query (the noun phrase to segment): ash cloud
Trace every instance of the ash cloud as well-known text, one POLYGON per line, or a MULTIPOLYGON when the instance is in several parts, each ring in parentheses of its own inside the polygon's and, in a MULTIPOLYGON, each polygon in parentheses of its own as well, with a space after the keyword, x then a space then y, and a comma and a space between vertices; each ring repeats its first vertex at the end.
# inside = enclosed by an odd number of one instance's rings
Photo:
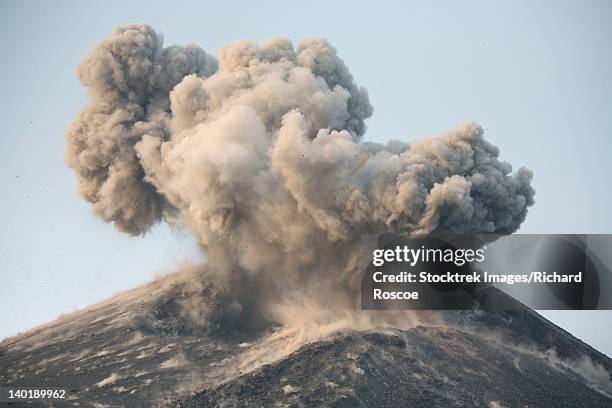
POLYGON ((114 29, 111 37, 100 43, 78 66, 77 77, 89 91, 90 103, 76 117, 66 132, 66 162, 76 173, 80 195, 93 204, 93 213, 131 235, 142 234, 161 220, 190 229, 207 255, 219 284, 238 296, 260 296, 256 308, 270 319, 284 319, 273 305, 286 304, 291 293, 320 298, 321 302, 338 304, 339 292, 357 290, 361 273, 379 234, 389 232, 413 233, 448 232, 475 233, 511 233, 519 227, 533 201, 530 171, 522 168, 513 174, 510 164, 499 160, 499 150, 484 139, 482 127, 470 121, 437 137, 428 137, 409 143, 394 140, 386 145, 361 141, 366 131, 365 120, 374 113, 365 88, 359 87, 335 49, 325 39, 306 39, 295 46, 283 37, 259 44, 246 40, 220 48, 218 60, 195 45, 163 47, 163 37, 147 25, 130 25, 114 29))
POLYGON ((143 233, 170 209, 162 196, 158 194, 153 186, 144 180, 145 174, 133 147, 145 136, 168 140, 168 125, 171 115, 168 94, 186 75, 193 74, 205 77, 214 73, 217 68, 217 61, 196 45, 163 47, 163 38, 150 27, 143 25, 130 25, 114 29, 110 38, 100 43, 77 67, 77 77, 86 88, 91 99, 90 104, 78 114, 66 133, 65 162, 76 172, 80 194, 93 205, 94 213, 107 222, 112 221, 119 230, 133 234, 143 233))

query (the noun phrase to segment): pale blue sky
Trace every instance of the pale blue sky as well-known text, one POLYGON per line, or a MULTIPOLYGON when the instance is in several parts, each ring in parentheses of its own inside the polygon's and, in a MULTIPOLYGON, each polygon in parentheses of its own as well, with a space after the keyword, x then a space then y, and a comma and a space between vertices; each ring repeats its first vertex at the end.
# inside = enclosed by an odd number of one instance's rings
MULTIPOLYGON (((177 236, 163 225, 141 239, 124 236, 91 215, 89 205, 78 197, 74 175, 63 165, 64 129, 87 99, 74 74, 75 67, 97 42, 108 36, 113 26, 134 22, 146 22, 164 33, 166 44, 195 42, 214 54, 221 44, 247 38, 261 40, 280 35, 296 41, 306 36, 325 36, 335 45, 360 84, 368 88, 375 111, 368 123, 367 139, 381 141, 396 138, 408 140, 474 120, 487 129, 487 138, 501 148, 503 158, 515 165, 529 167, 535 172, 536 204, 520 232, 537 233, 612 233, 610 174, 612 169, 612 1, 434 1, 406 2, 310 1, 306 2, 272 1, 174 2, 166 1, 44 2, 6 0, 0 1, 0 84, 2 123, 0 158, 0 210, 3 233, 0 238, 0 339, 152 279, 155 274, 170 270, 185 259, 197 260, 200 256, 188 235, 177 236)), ((582 339, 612 356, 610 312, 558 312, 545 314, 582 339)))

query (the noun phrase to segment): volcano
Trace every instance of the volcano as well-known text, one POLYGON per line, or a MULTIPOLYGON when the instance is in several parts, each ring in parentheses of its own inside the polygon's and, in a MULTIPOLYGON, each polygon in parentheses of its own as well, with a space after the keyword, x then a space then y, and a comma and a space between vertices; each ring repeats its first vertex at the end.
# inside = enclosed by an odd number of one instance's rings
MULTIPOLYGON (((197 285, 180 274, 170 275, 27 332, 0 342, 0 384, 5 387, 49 387, 65 389, 67 398, 38 404, 43 406, 120 407, 240 407, 246 406, 339 407, 375 407, 398 406, 435 407, 464 406, 491 407, 612 407, 612 390, 609 373, 612 369, 612 360, 525 307, 506 312, 458 311, 425 315, 412 329, 374 326, 361 330, 344 327, 313 337, 304 336, 304 327, 269 327, 257 330, 243 323, 228 326, 225 321, 231 321, 231 306, 222 319, 211 318, 227 300, 207 284, 197 285), (200 312, 187 316, 185 303, 200 312)), ((25 402, 14 402, 8 406, 22 406, 25 402)), ((495 291, 494 296, 505 297, 503 293, 495 291)))

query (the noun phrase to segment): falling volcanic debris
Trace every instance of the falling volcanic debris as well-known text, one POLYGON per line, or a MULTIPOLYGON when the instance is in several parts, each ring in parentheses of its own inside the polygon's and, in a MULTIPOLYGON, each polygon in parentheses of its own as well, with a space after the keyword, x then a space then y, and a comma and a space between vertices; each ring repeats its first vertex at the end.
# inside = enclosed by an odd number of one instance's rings
POLYGON ((189 228, 209 257, 209 264, 223 280, 255 280, 267 288, 266 298, 273 298, 274 287, 289 288, 322 277, 334 288, 353 286, 361 266, 357 260, 364 241, 384 232, 427 233, 435 231, 470 233, 512 233, 525 218, 528 207, 534 203, 530 171, 522 168, 512 175, 510 165, 498 159, 499 150, 484 139, 482 127, 468 122, 437 137, 427 137, 410 144, 394 140, 385 145, 361 141, 373 110, 365 89, 358 86, 334 48, 324 39, 303 39, 296 50, 288 39, 279 38, 260 44, 246 40, 221 48, 218 60, 195 45, 163 47, 163 38, 148 25, 129 25, 114 29, 111 37, 98 45, 80 64, 76 74, 88 89, 91 101, 78 115, 66 133, 66 163, 76 172, 80 194, 93 205, 94 213, 123 231, 137 236, 161 220, 189 228))

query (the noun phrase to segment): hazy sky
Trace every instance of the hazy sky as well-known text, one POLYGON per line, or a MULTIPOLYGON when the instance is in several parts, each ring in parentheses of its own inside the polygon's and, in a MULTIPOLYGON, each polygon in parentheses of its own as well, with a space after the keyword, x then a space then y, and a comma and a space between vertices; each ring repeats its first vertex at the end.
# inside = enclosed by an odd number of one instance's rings
MULTIPOLYGON (((64 129, 87 99, 74 74, 78 62, 117 25, 143 21, 162 31, 167 45, 194 42, 214 54, 221 44, 243 39, 261 40, 280 35, 296 41, 304 37, 321 36, 329 39, 349 66, 358 83, 368 88, 375 111, 368 123, 367 140, 385 141, 391 138, 409 140, 453 127, 467 120, 477 120, 486 130, 488 140, 501 147, 502 157, 516 166, 526 166, 535 172, 536 203, 521 231, 527 233, 612 233, 612 193, 609 179, 612 169, 612 1, 442 1, 402 2, 312 1, 296 3, 285 1, 161 2, 149 1, 81 2, 0 1, 0 82, 2 122, 2 146, 0 150, 0 210, 3 232, 0 238, 0 339, 145 282, 187 260, 196 261, 201 257, 188 234, 174 231, 163 225, 141 238, 127 237, 91 215, 89 205, 78 196, 74 174, 63 165, 64 129)), ((544 314, 594 347, 612 355, 612 312, 551 312, 544 314)))

